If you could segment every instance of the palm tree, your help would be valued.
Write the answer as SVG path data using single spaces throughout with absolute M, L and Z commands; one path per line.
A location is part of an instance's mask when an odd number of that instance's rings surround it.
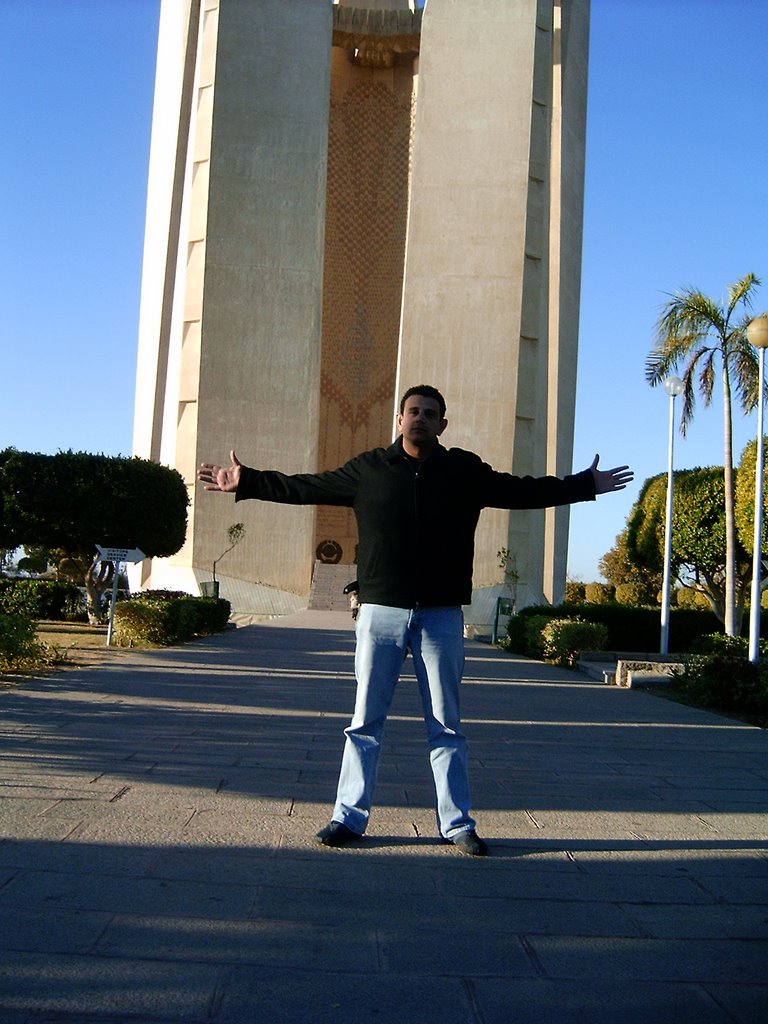
M 747 341 L 745 328 L 752 317 L 746 312 L 736 321 L 737 308 L 741 306 L 744 311 L 751 309 L 753 292 L 762 282 L 753 274 L 749 274 L 728 288 L 727 303 L 720 305 L 696 289 L 690 288 L 673 295 L 663 308 L 656 326 L 656 342 L 646 361 L 646 378 L 653 387 L 662 383 L 669 374 L 680 370 L 684 386 L 681 431 L 684 435 L 693 417 L 695 405 L 695 382 L 706 407 L 711 405 L 718 363 L 721 369 L 724 424 L 724 470 L 726 534 L 725 631 L 729 636 L 737 635 L 740 624 L 736 622 L 736 542 L 732 426 L 732 403 L 735 396 L 746 414 L 757 405 L 758 375 L 758 360 L 753 348 Z

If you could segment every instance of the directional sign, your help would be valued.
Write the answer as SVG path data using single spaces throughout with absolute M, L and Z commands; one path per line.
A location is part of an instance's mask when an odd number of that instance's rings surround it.
M 137 563 L 141 561 L 146 557 L 140 549 L 136 548 L 131 549 L 110 547 L 103 547 L 99 545 L 95 545 L 102 561 L 109 561 L 115 563 Z
M 111 547 L 106 547 L 95 545 L 100 557 L 101 561 L 114 563 L 115 569 L 113 578 L 112 595 L 107 634 L 107 645 L 111 644 L 114 622 L 114 617 L 117 594 L 119 573 L 117 569 L 118 563 L 138 563 L 146 557 L 140 549 L 136 548 L 131 549 Z

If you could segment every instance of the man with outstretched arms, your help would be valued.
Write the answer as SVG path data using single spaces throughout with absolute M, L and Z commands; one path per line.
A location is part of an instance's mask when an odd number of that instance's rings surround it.
M 466 855 L 481 856 L 488 852 L 471 816 L 466 740 L 461 728 L 459 690 L 464 664 L 463 605 L 471 602 L 475 528 L 483 507 L 510 509 L 544 508 L 595 499 L 596 495 L 623 489 L 634 477 L 625 465 L 606 471 L 598 470 L 598 455 L 584 472 L 564 477 L 519 477 L 495 471 L 472 452 L 440 445 L 439 438 L 447 427 L 445 399 L 436 388 L 420 384 L 404 394 L 397 419 L 398 438 L 391 446 L 362 453 L 336 470 L 314 474 L 285 474 L 248 468 L 231 451 L 229 467 L 203 463 L 197 475 L 207 490 L 235 493 L 236 500 L 250 498 L 292 504 L 317 504 L 353 507 L 359 531 L 358 560 L 359 611 L 356 621 L 356 699 L 353 717 L 347 729 L 335 805 L 329 823 L 316 836 L 323 845 L 340 846 L 360 838 L 366 829 L 372 804 L 383 729 L 405 656 L 411 653 L 421 696 L 436 797 L 437 824 L 441 837 Z

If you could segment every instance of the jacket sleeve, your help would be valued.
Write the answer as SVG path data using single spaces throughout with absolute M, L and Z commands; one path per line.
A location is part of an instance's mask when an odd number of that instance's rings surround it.
M 483 462 L 480 476 L 481 480 L 480 489 L 482 507 L 513 509 L 525 509 L 544 508 L 594 500 L 596 496 L 593 476 L 590 469 L 562 478 L 552 476 L 536 477 L 520 477 L 496 471 Z
M 279 503 L 299 505 L 314 505 L 353 506 L 361 471 L 356 458 L 337 469 L 316 474 L 301 474 L 289 475 L 276 471 L 260 471 L 243 465 L 235 497 L 236 501 L 251 498 Z

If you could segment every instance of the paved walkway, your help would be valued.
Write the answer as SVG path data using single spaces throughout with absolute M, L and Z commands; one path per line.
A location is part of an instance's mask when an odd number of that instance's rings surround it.
M 469 642 L 464 700 L 477 817 L 492 852 L 487 859 L 467 859 L 435 839 L 431 791 L 414 682 L 408 671 L 398 691 L 388 731 L 371 834 L 355 848 L 332 850 L 316 846 L 313 833 L 327 820 L 353 694 L 351 621 L 347 614 L 315 612 L 237 630 L 175 650 L 114 653 L 103 667 L 76 669 L 0 693 L 0 1020 L 5 1024 L 166 1024 L 438 1024 L 714 1024 L 768 1020 L 768 733 L 633 690 L 622 690 Z

